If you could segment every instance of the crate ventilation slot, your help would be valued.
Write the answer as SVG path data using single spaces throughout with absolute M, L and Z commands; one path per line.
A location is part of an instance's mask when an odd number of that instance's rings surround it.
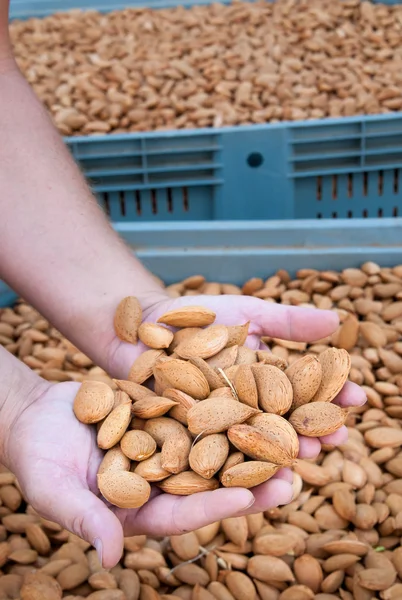
M 130 215 L 134 215 L 138 217 L 153 215 L 157 216 L 161 213 L 186 213 L 190 210 L 189 195 L 188 187 L 183 187 L 173 193 L 172 187 L 165 190 L 152 189 L 150 190 L 136 190 L 130 193 L 121 192 L 115 193 L 103 192 L 97 195 L 99 202 L 108 217 L 116 218 L 117 217 L 124 218 Z

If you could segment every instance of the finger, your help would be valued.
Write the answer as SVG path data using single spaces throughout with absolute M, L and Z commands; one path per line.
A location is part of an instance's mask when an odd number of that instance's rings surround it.
M 321 443 L 331 445 L 338 446 L 343 444 L 347 441 L 348 437 L 348 431 L 346 426 L 343 426 L 339 429 L 333 433 L 319 438 Z
M 341 391 L 332 402 L 344 408 L 351 407 L 356 407 L 363 406 L 367 401 L 367 397 L 363 389 L 359 386 L 353 382 L 347 381 Z
M 289 468 L 282 468 L 271 478 L 274 479 L 280 479 L 289 483 L 292 484 L 293 480 L 293 473 L 291 469 Z
M 221 489 L 210 492 L 197 493 L 191 496 L 180 497 L 167 494 L 162 494 L 146 504 L 135 513 L 128 511 L 120 511 L 119 517 L 123 525 L 125 535 L 129 536 L 135 534 L 160 535 L 178 535 L 204 526 L 228 517 L 236 515 L 240 512 L 246 510 L 254 501 L 253 495 L 249 490 L 237 488 Z
M 254 335 L 248 335 L 248 336 L 244 345 L 249 348 L 256 351 L 256 350 L 260 350 L 260 339 L 258 336 Z
M 52 489 L 51 499 L 52 507 L 46 516 L 61 525 L 66 529 L 87 541 L 97 549 L 104 568 L 113 568 L 121 558 L 124 540 L 122 527 L 118 519 L 97 496 L 88 490 L 83 489 L 77 486 L 70 489 L 60 488 Z M 57 512 L 52 508 L 57 507 Z M 42 515 L 44 511 L 39 511 Z
M 266 511 L 278 506 L 282 506 L 291 502 L 293 495 L 293 489 L 290 483 L 281 479 L 270 478 L 270 480 L 252 489 L 255 499 L 255 503 L 242 514 L 249 514 Z
M 307 459 L 316 458 L 319 454 L 321 450 L 320 442 L 317 438 L 307 437 L 299 435 L 299 458 L 303 459 Z

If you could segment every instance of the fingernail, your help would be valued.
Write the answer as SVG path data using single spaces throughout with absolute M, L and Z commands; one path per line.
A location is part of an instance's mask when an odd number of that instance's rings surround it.
M 245 510 L 246 510 L 252 507 L 255 502 L 255 498 L 253 495 L 252 498 L 249 503 L 245 508 Z
M 288 492 L 286 493 L 280 494 L 284 497 L 283 498 L 278 506 L 284 506 L 288 504 L 292 501 L 293 497 L 293 489 L 291 485 L 292 484 L 288 484 Z
M 103 546 L 101 539 L 97 538 L 94 540 L 94 544 L 93 544 L 97 552 L 100 564 L 102 565 Z

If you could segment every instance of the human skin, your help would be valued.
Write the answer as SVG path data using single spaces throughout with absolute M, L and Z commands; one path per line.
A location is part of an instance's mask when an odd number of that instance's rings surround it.
M 78 347 L 114 377 L 125 378 L 131 365 L 145 347 L 126 344 L 116 337 L 113 326 L 115 308 L 123 297 L 134 294 L 141 302 L 146 320 L 154 321 L 166 310 L 187 304 L 202 304 L 214 309 L 219 323 L 236 324 L 250 321 L 249 347 L 257 348 L 261 334 L 298 341 L 313 341 L 331 334 L 338 325 L 338 317 L 330 311 L 282 306 L 243 296 L 210 296 L 170 299 L 154 278 L 137 260 L 107 222 L 54 126 L 15 64 L 8 40 L 7 1 L 0 1 L 0 276 L 5 280 Z M 71 383 L 51 384 L 43 380 L 0 347 L 0 461 L 13 470 L 29 503 L 40 513 L 95 545 L 106 568 L 115 565 L 121 556 L 124 535 L 144 533 L 159 535 L 178 534 L 229 516 L 261 511 L 291 501 L 291 473 L 284 469 L 273 479 L 252 490 L 222 489 L 189 497 L 176 497 L 154 491 L 151 500 L 139 510 L 124 510 L 113 508 L 101 499 L 96 484 L 96 474 L 101 458 L 93 431 L 76 420 L 71 407 L 79 384 Z M 345 428 L 321 440 L 300 438 L 300 456 L 312 457 L 318 454 L 321 442 L 339 444 L 346 440 Z M 365 396 L 358 386 L 348 382 L 336 401 L 343 406 L 355 406 L 365 403 Z

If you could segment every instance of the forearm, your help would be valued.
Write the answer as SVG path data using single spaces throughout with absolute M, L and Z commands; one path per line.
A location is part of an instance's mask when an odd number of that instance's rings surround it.
M 153 278 L 134 257 L 110 226 L 97 204 L 63 142 L 43 108 L 19 72 L 14 70 L 0 74 L 0 207 L 2 217 L 0 221 L 0 275 L 18 292 L 31 303 L 80 348 L 100 363 L 104 363 L 103 348 L 113 333 L 113 315 L 118 302 L 126 295 L 137 295 L 146 307 L 158 300 L 164 294 Z

